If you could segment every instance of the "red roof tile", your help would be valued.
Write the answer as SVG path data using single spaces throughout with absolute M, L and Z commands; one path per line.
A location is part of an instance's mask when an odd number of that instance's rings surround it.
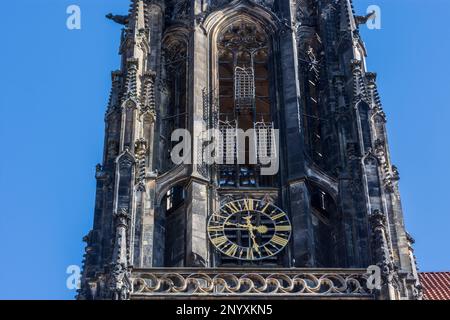
M 424 300 L 450 300 L 450 272 L 420 272 L 419 275 L 420 281 L 423 287 Z

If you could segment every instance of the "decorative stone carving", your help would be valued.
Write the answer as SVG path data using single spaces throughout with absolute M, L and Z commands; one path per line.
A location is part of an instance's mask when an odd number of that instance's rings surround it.
M 394 181 L 396 181 L 400 180 L 400 175 L 398 169 L 394 164 L 391 168 L 392 172 L 392 177 Z
M 300 26 L 311 26 L 315 24 L 316 20 L 317 7 L 316 6 L 315 1 L 309 0 L 297 0 L 296 5 L 296 21 L 299 27 Z
M 273 8 L 273 7 L 275 0 L 252 0 L 256 3 L 268 9 L 268 10 L 272 10 Z
M 237 23 L 229 27 L 221 36 L 218 42 L 221 48 L 224 49 L 224 48 L 238 50 L 256 50 L 261 49 L 267 47 L 268 40 L 266 35 L 263 31 L 258 28 L 253 24 Z
M 114 15 L 111 13 L 110 13 L 106 15 L 106 18 L 111 20 L 119 24 L 123 25 L 127 25 L 129 22 L 129 18 L 128 16 L 118 15 Z
M 275 0 L 243 0 L 242 2 L 248 1 L 251 2 L 255 3 L 264 7 L 269 10 L 272 10 Z M 214 9 L 219 8 L 225 5 L 234 1 L 235 0 L 211 0 L 209 5 L 210 9 Z
M 129 279 L 130 275 L 129 271 L 121 264 L 114 265 L 110 276 L 110 280 L 108 284 L 109 293 L 107 298 L 114 300 L 129 300 L 130 296 L 131 288 L 131 283 Z
M 135 142 L 135 148 L 137 164 L 137 173 L 136 178 L 137 190 L 140 191 L 145 191 L 146 166 L 146 160 L 147 142 L 146 140 L 141 138 Z
M 189 0 L 170 0 L 165 2 L 167 2 L 167 4 L 168 10 L 167 10 L 169 17 L 170 20 L 185 21 L 190 17 L 191 13 L 191 1 Z
M 165 44 L 164 48 L 164 52 L 165 64 L 168 72 L 177 72 L 180 64 L 187 59 L 187 43 L 179 39 L 172 39 L 167 43 Z
M 156 112 L 155 89 L 155 83 L 156 73 L 152 71 L 148 71 L 143 75 L 144 81 L 142 99 L 141 115 L 146 114 L 150 115 L 153 121 L 155 121 L 156 116 Z
M 119 164 L 119 168 L 121 172 L 125 172 L 129 170 L 133 164 L 133 159 L 130 157 L 126 155 L 120 158 Z
M 371 11 L 373 12 L 366 14 L 368 15 L 362 16 L 355 16 L 355 22 L 357 25 L 366 24 L 368 20 L 373 19 L 376 13 L 375 11 Z
M 122 72 L 116 70 L 111 73 L 112 87 L 111 92 L 109 97 L 108 106 L 106 112 L 105 118 L 107 118 L 115 111 L 119 110 L 120 102 L 122 78 L 123 76 Z
M 108 175 L 107 172 L 104 171 L 102 166 L 101 164 L 97 164 L 96 167 L 96 172 L 95 176 L 97 180 L 106 180 L 108 179 Z
M 131 217 L 128 208 L 122 207 L 114 214 L 116 229 L 116 233 L 113 254 L 113 260 L 111 264 L 111 271 L 109 275 L 108 286 L 109 294 L 109 298 L 115 300 L 128 300 L 131 289 L 130 280 L 129 281 L 130 274 L 128 269 L 129 253 L 129 249 L 127 235 L 128 226 Z
M 191 265 L 195 267 L 207 267 L 207 264 L 205 260 L 199 255 L 195 253 L 191 253 Z
M 373 293 L 366 287 L 367 276 L 361 272 L 349 273 L 336 271 L 328 273 L 280 270 L 269 270 L 256 273 L 232 272 L 224 270 L 208 270 L 203 269 L 188 271 L 174 270 L 173 273 L 156 272 L 144 272 L 133 275 L 133 287 L 132 296 L 157 296 L 198 295 L 213 294 L 217 296 L 229 296 L 261 295 L 282 296 L 287 297 L 301 296 L 326 297 L 335 296 L 346 297 L 370 297 Z
M 383 282 L 385 286 L 394 285 L 397 277 L 396 271 L 397 269 L 393 262 L 389 246 L 388 247 L 387 224 L 386 217 L 380 210 L 375 210 L 369 217 L 372 233 L 372 248 L 374 256 L 375 262 L 381 269 L 381 274 Z
M 131 58 L 127 60 L 127 65 L 128 67 L 126 79 L 125 86 L 126 91 L 123 97 L 125 101 L 126 100 L 132 100 L 137 99 L 138 95 L 137 88 L 137 75 L 138 67 L 139 63 L 137 59 L 133 58 Z

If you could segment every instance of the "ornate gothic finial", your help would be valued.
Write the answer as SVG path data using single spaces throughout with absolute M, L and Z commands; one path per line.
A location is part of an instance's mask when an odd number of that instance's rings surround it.
M 141 114 L 148 113 L 150 114 L 154 122 L 156 115 L 156 108 L 155 87 L 156 73 L 151 70 L 144 73 L 144 81 L 142 99 L 142 103 Z
M 139 64 L 138 59 L 134 58 L 129 58 L 127 61 L 127 69 L 126 83 L 125 85 L 126 91 L 124 95 L 124 99 L 137 99 L 138 94 L 137 89 L 137 76 L 138 66 Z
M 117 300 L 127 300 L 131 291 L 130 273 L 128 269 L 128 244 L 127 235 L 128 225 L 131 218 L 128 208 L 122 207 L 117 210 L 114 215 L 116 228 L 116 232 L 113 255 L 113 259 L 111 265 L 111 272 L 109 276 L 108 287 L 110 294 L 110 299 Z
M 397 166 L 393 165 L 392 168 L 393 180 L 397 181 L 400 180 L 400 176 Z
M 113 264 L 108 285 L 109 295 L 107 298 L 114 300 L 129 300 L 131 291 L 130 273 L 126 267 L 122 264 Z
M 145 139 L 141 138 L 142 139 L 138 139 L 135 143 L 135 147 L 137 163 L 137 175 L 136 180 L 137 186 L 137 190 L 141 191 L 145 191 L 145 187 L 146 167 L 146 160 L 147 142 Z
M 367 79 L 370 84 L 374 84 L 376 82 L 377 74 L 374 72 L 366 72 L 365 75 Z
M 122 79 L 122 73 L 119 69 L 115 71 L 111 72 L 111 76 L 112 86 L 109 98 L 108 105 L 106 112 L 106 117 L 108 117 L 113 111 L 117 109 L 120 104 L 120 91 Z

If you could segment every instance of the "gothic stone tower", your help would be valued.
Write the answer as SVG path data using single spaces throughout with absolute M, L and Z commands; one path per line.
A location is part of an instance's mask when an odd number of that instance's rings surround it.
M 399 174 L 390 159 L 385 126 L 386 120 L 377 91 L 376 74 L 366 70 L 366 50 L 357 28 L 364 18 L 355 16 L 350 0 L 133 0 L 128 16 L 106 16 L 123 26 L 120 51 L 122 58 L 121 69 L 112 73 L 112 91 L 105 119 L 106 126 L 103 163 L 98 165 L 94 226 L 84 240 L 87 244 L 79 299 L 130 299 L 221 296 L 282 297 L 409 299 L 421 298 L 412 246 L 412 240 L 405 230 L 398 186 Z M 186 162 L 176 163 L 171 156 L 179 141 L 171 141 L 175 129 L 186 129 L 192 138 L 204 136 L 209 128 L 223 133 L 218 154 L 228 161 L 209 164 L 200 160 L 206 145 L 198 138 L 188 142 L 192 150 L 181 153 Z M 245 161 L 237 161 L 236 132 L 255 128 L 254 141 L 269 141 L 263 144 L 244 143 Z M 265 176 L 263 163 L 246 161 L 255 153 L 258 158 L 262 151 L 276 155 L 279 171 Z M 380 267 L 381 285 L 374 288 L 368 284 L 366 269 L 372 265 Z M 279 131 L 279 139 L 273 139 L 275 130 Z

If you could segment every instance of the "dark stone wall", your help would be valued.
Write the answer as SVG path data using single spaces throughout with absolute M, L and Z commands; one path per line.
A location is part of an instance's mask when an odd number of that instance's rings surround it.
M 389 299 L 395 290 L 398 297 L 414 298 L 418 296 L 416 269 L 411 246 L 413 241 L 405 231 L 398 187 L 398 169 L 391 163 L 385 128 L 385 118 L 376 85 L 376 75 L 365 70 L 365 47 L 359 33 L 357 20 L 350 0 L 283 0 L 275 1 L 253 0 L 215 1 L 133 1 L 126 21 L 121 43 L 122 69 L 112 73 L 112 90 L 106 118 L 104 158 L 96 173 L 97 182 L 94 227 L 85 239 L 87 243 L 81 296 L 92 295 L 88 289 L 94 283 L 103 288 L 121 287 L 112 293 L 116 297 L 126 296 L 126 279 L 130 268 L 173 267 L 216 267 L 215 252 L 209 244 L 206 229 L 207 220 L 227 194 L 219 187 L 215 174 L 215 168 L 196 164 L 173 165 L 168 157 L 171 149 L 170 135 L 175 125 L 187 128 L 195 138 L 215 122 L 211 119 L 217 111 L 212 99 L 206 104 L 204 92 L 209 98 L 215 95 L 215 34 L 232 19 L 238 22 L 240 16 L 262 25 L 271 38 L 271 70 L 273 82 L 271 101 L 277 126 L 280 130 L 280 171 L 272 188 L 232 189 L 233 197 L 267 198 L 269 194 L 276 194 L 280 205 L 289 215 L 293 229 L 291 241 L 278 260 L 278 267 L 316 267 L 365 268 L 372 264 L 382 265 Z M 184 203 L 167 213 L 164 200 L 169 189 L 181 184 L 186 191 Z M 197 159 L 203 147 L 193 142 L 192 160 Z M 315 198 L 319 192 L 326 201 L 326 207 L 317 206 Z

